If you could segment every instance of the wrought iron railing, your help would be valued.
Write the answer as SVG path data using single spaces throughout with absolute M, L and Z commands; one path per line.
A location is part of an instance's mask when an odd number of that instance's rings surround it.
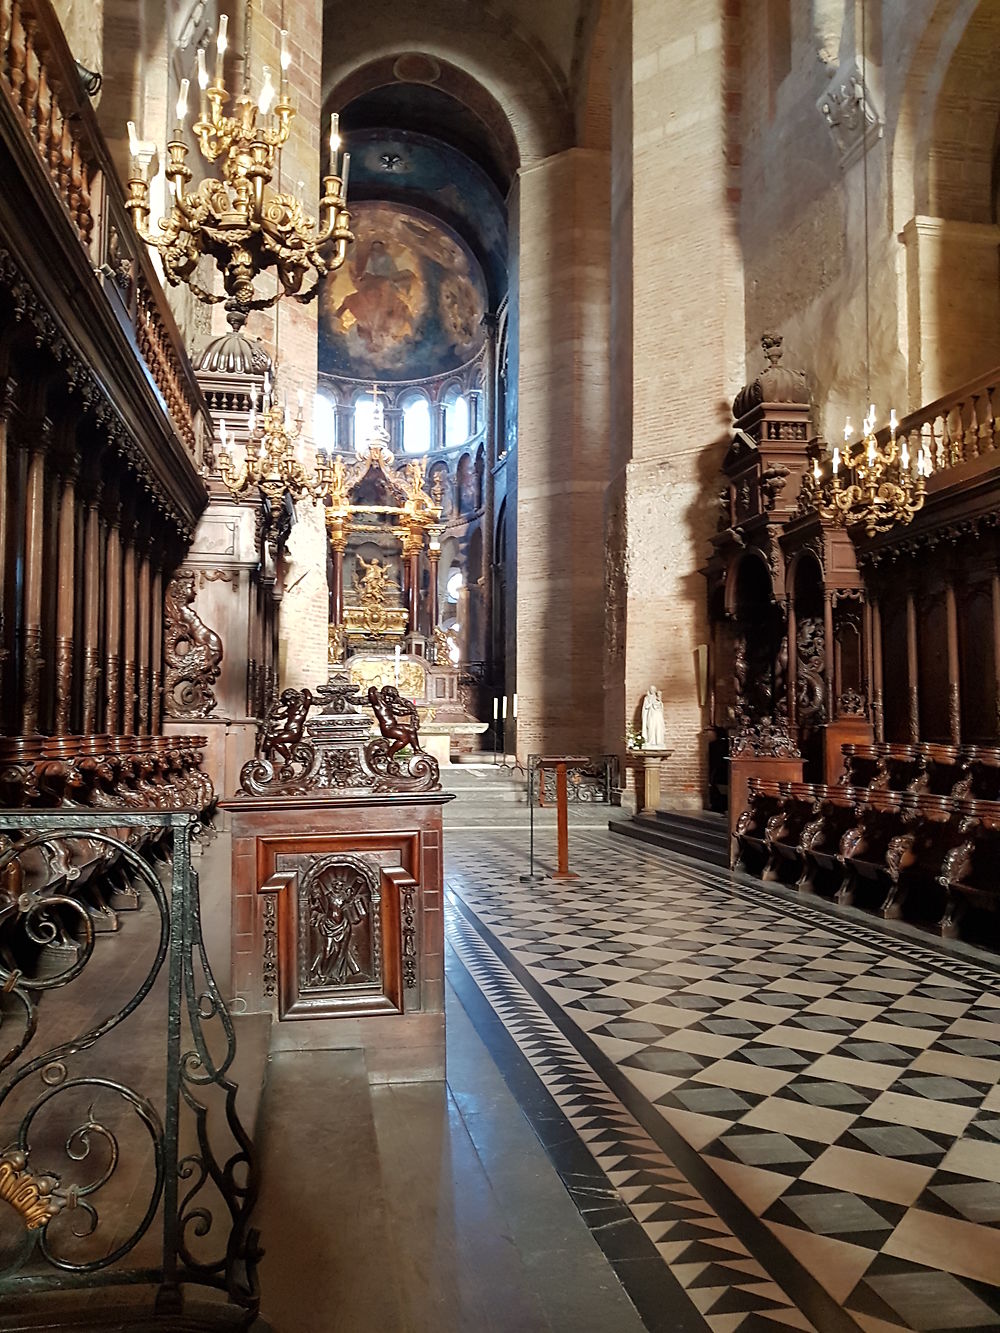
M 570 804 L 612 803 L 614 793 L 619 785 L 619 761 L 616 755 L 607 754 L 591 757 L 571 756 L 567 765 L 567 798 Z M 557 779 L 555 762 L 537 754 L 528 756 L 528 789 L 529 803 L 543 806 L 554 806 L 556 802 L 556 787 Z
M 183 1314 L 188 1285 L 215 1290 L 214 1307 L 243 1327 L 256 1317 L 258 1242 L 250 1221 L 258 1187 L 253 1148 L 236 1109 L 237 1087 L 231 1076 L 236 1047 L 233 1023 L 212 974 L 201 931 L 198 880 L 191 864 L 191 835 L 197 817 L 191 812 L 0 811 L 0 1028 L 0 1176 L 0 1197 L 14 1209 L 0 1209 L 0 1297 L 74 1288 L 120 1288 L 124 1283 L 152 1286 L 157 1315 Z M 146 921 L 129 918 L 122 935 L 137 927 L 125 955 L 95 931 L 92 902 L 100 876 L 113 866 L 127 870 Z

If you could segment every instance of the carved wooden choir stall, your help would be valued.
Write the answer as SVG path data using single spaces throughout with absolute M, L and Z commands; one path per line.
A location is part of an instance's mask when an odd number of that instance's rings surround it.
M 206 502 L 200 471 L 212 422 L 146 249 L 134 236 L 115 171 L 77 67 L 49 3 L 21 5 L 20 17 L 0 32 L 0 360 L 0 763 L 5 805 L 109 809 L 211 807 L 213 796 L 202 766 L 203 728 L 172 742 L 162 740 L 163 600 Z
M 711 768 L 717 809 L 727 794 L 734 854 L 747 869 L 850 901 L 984 941 L 994 941 L 1000 881 L 995 775 L 1000 769 L 1000 546 L 995 525 L 1000 459 L 994 403 L 998 376 L 991 374 L 899 421 L 898 437 L 933 460 L 924 506 L 909 523 L 869 535 L 862 526 L 839 527 L 816 506 L 822 443 L 811 438 L 806 380 L 780 365 L 781 338 L 768 334 L 763 341 L 768 367 L 736 398 L 734 438 L 724 463 L 723 511 L 707 570 L 713 651 Z

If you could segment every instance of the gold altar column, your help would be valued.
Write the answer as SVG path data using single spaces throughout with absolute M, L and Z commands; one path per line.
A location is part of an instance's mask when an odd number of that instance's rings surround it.
M 138 579 L 138 653 L 137 685 L 138 699 L 137 714 L 138 718 L 137 729 L 140 735 L 148 735 L 150 730 L 150 645 L 151 641 L 150 570 L 150 557 L 148 535 L 144 533 L 140 549 Z
M 121 729 L 123 734 L 135 734 L 136 674 L 136 649 L 137 609 L 136 529 L 134 517 L 130 517 L 122 532 L 123 551 L 122 586 L 123 590 L 122 607 L 122 682 Z
M 76 480 L 78 469 L 77 459 L 72 458 L 63 473 L 59 507 L 57 543 L 57 552 L 56 659 L 56 692 L 54 729 L 57 736 L 69 733 L 73 689 L 75 599 L 76 581 L 75 556 Z
M 24 623 L 22 639 L 23 664 L 22 731 L 26 734 L 36 733 L 38 729 L 42 659 L 42 611 L 46 454 L 51 424 L 46 418 L 41 424 L 29 449 L 25 499 L 24 574 Z
M 429 604 L 430 626 L 430 633 L 432 638 L 439 624 L 439 589 L 438 585 L 440 554 L 440 546 L 437 538 L 432 536 L 428 554 L 430 566 Z
M 99 664 L 98 657 L 100 610 L 100 511 L 101 485 L 96 481 L 86 501 L 83 572 L 84 617 L 82 728 L 84 734 L 92 735 L 97 729 Z
M 407 577 L 408 616 L 409 620 L 408 628 L 410 633 L 419 633 L 419 556 L 422 545 L 420 533 L 411 531 L 404 544 L 403 555 L 406 563 Z
M 116 499 L 109 507 L 107 513 L 107 542 L 105 558 L 105 651 L 104 655 L 105 685 L 104 693 L 105 705 L 104 730 L 113 735 L 119 734 L 120 722 L 121 612 L 122 588 L 121 503 Z
M 347 542 L 347 535 L 340 521 L 328 522 L 328 531 L 332 554 L 332 582 L 330 604 L 330 623 L 338 626 L 343 623 L 344 616 L 343 593 L 343 580 L 344 558 Z

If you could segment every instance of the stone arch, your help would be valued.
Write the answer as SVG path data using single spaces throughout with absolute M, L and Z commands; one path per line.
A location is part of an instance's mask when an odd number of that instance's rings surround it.
M 901 303 L 906 312 L 910 409 L 938 398 L 989 370 L 1000 358 L 1000 232 L 996 225 L 995 195 L 997 131 L 1000 120 L 1000 75 L 994 53 L 1000 38 L 1000 10 L 989 0 L 938 0 L 911 60 L 893 145 L 893 220 L 905 247 L 905 284 Z
M 910 218 L 926 214 L 929 200 L 928 184 L 930 151 L 936 110 L 942 86 L 953 57 L 981 0 L 938 0 L 929 18 L 908 70 L 892 143 L 892 211 L 894 230 L 899 233 Z
M 425 82 L 450 94 L 480 118 L 491 130 L 511 180 L 519 167 L 541 160 L 572 145 L 574 132 L 573 119 L 563 81 L 535 46 L 509 22 L 482 6 L 474 26 L 470 24 L 468 6 L 459 0 L 426 0 L 418 6 L 399 6 L 389 28 L 378 10 L 353 14 L 347 40 L 338 43 L 335 57 L 324 79 L 322 105 L 333 110 L 372 90 L 396 82 Z M 407 78 L 407 64 L 423 58 L 428 74 L 420 79 Z

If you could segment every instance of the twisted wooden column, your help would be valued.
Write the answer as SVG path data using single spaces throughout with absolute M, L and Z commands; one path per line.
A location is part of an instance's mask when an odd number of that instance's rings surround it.
M 136 701 L 137 578 L 136 539 L 136 527 L 134 518 L 130 517 L 121 527 L 122 559 L 122 665 L 121 732 L 126 735 L 135 734 Z
M 99 709 L 98 681 L 100 669 L 99 651 L 101 597 L 101 521 L 100 512 L 101 482 L 93 482 L 86 500 L 83 567 L 83 631 L 84 637 L 82 657 L 83 686 L 82 691 L 82 731 L 89 736 L 97 730 Z
M 835 666 L 833 613 L 833 595 L 831 590 L 826 590 L 824 594 L 824 635 L 825 657 L 826 713 L 828 722 L 834 720 L 835 690 L 834 672 Z
M 35 734 L 38 730 L 42 660 L 42 630 L 46 457 L 52 425 L 46 418 L 34 435 L 28 453 L 27 479 L 25 497 L 24 575 L 24 616 L 21 644 L 23 675 L 21 729 L 24 734 Z
M 162 654 L 163 632 L 163 578 L 162 555 L 154 550 L 151 554 L 150 612 L 151 620 L 150 671 L 150 729 L 153 734 L 160 734 L 162 722 Z
M 55 705 L 54 726 L 55 734 L 63 735 L 69 732 L 74 680 L 74 628 L 76 604 L 76 480 L 78 473 L 78 461 L 74 458 L 69 460 L 62 477 L 62 486 L 59 501 L 57 547 L 58 581 L 57 586 L 55 660 Z
M 909 737 L 912 744 L 920 741 L 919 681 L 918 672 L 918 641 L 916 603 L 914 591 L 911 585 L 906 592 L 906 623 Z
M 960 664 L 958 618 L 956 594 L 953 576 L 949 576 L 946 586 L 945 597 L 947 624 L 947 653 L 949 684 L 948 714 L 950 739 L 952 744 L 957 746 L 961 744 L 961 719 Z
M 788 593 L 786 597 L 786 633 L 787 655 L 786 682 L 787 714 L 790 727 L 797 726 L 797 675 L 798 663 L 797 640 L 797 619 L 793 593 Z M 832 717 L 828 716 L 828 721 L 832 721 Z
M 7 692 L 6 665 L 12 646 L 8 639 L 9 627 L 5 615 L 6 593 L 6 559 L 9 536 L 8 508 L 11 492 L 11 484 L 8 472 L 8 425 L 13 406 L 16 385 L 11 377 L 4 375 L 0 385 L 0 697 Z M 3 724 L 0 718 L 0 730 Z
M 121 503 L 117 499 L 108 506 L 106 513 L 107 523 L 107 540 L 105 556 L 105 598 L 104 703 L 105 709 L 104 730 L 113 735 L 120 734 L 121 716 L 121 620 L 122 584 Z
M 143 534 L 139 555 L 137 600 L 138 607 L 137 728 L 140 735 L 148 735 L 150 731 L 151 709 L 150 693 L 151 679 L 151 572 L 148 534 Z

